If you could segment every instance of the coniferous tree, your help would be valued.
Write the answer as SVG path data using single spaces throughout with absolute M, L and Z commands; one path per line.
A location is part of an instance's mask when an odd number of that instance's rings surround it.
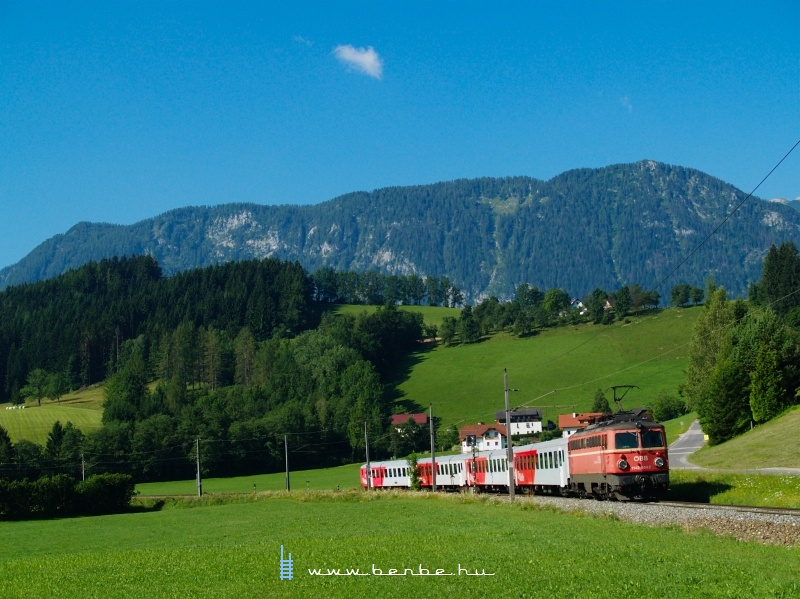
M 591 411 L 597 413 L 611 413 L 611 408 L 607 398 L 601 389 L 598 388 L 595 393 L 594 400 Z
M 764 344 L 760 347 L 756 356 L 755 367 L 750 373 L 750 394 L 749 398 L 753 419 L 758 423 L 766 422 L 779 413 L 784 405 L 785 392 L 776 354 L 768 345 Z

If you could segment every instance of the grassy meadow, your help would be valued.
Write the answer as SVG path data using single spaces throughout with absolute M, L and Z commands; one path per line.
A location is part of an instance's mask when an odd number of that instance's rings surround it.
M 64 424 L 69 421 L 85 433 L 101 426 L 102 412 L 102 405 L 104 398 L 102 386 L 94 386 L 67 394 L 58 402 L 46 398 L 39 407 L 35 401 L 28 401 L 25 409 L 4 409 L 11 404 L 0 404 L 0 425 L 7 430 L 13 442 L 25 439 L 41 445 L 46 443 L 48 434 L 57 420 Z
M 411 356 L 398 377 L 398 402 L 410 409 L 426 409 L 430 404 L 443 425 L 494 421 L 495 411 L 504 408 L 504 369 L 508 369 L 510 388 L 520 390 L 510 393 L 511 406 L 543 407 L 545 419 L 556 421 L 559 414 L 590 409 L 596 389 L 603 389 L 613 406 L 612 391 L 605 391 L 613 385 L 637 385 L 639 389 L 631 389 L 622 404 L 627 408 L 645 405 L 663 390 L 676 396 L 679 383 L 684 383 L 692 328 L 702 308 L 670 309 L 632 317 L 610 325 L 580 325 L 543 330 L 540 334 L 522 339 L 505 334 L 494 335 L 477 344 L 451 346 L 431 345 Z
M 441 326 L 443 319 L 448 316 L 458 318 L 461 312 L 461 308 L 450 308 L 438 306 L 398 306 L 398 309 L 411 312 L 418 312 L 422 314 L 425 324 L 432 325 Z M 349 314 L 355 316 L 363 312 L 370 314 L 377 310 L 378 306 L 367 305 L 337 304 L 330 305 L 326 304 L 324 308 L 325 312 L 331 312 L 337 314 Z
M 290 472 L 290 488 L 297 491 L 306 490 L 317 491 L 350 490 L 360 488 L 359 475 L 360 463 L 324 469 Z M 237 494 L 267 491 L 285 491 L 285 472 L 266 474 L 226 478 L 209 478 L 202 481 L 204 494 Z M 196 479 L 191 480 L 145 483 L 137 484 L 136 489 L 141 496 L 178 495 L 192 495 L 197 494 Z
M 301 491 L 290 494 L 261 494 L 227 502 L 187 500 L 166 502 L 159 510 L 93 518 L 2 523 L 0 595 L 4 597 L 398 597 L 609 597 L 790 597 L 800 595 L 800 550 L 737 541 L 703 532 L 687 532 L 678 527 L 652 528 L 615 520 L 563 513 L 519 501 L 513 505 L 484 498 L 356 492 L 318 493 Z M 293 579 L 280 580 L 280 546 L 293 561 Z

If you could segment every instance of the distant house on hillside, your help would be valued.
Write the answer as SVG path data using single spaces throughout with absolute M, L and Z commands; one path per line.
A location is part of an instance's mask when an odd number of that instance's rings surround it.
M 583 428 L 598 421 L 598 420 L 606 414 L 600 413 L 574 413 L 570 414 L 558 415 L 558 427 L 562 432 L 562 437 L 566 438 Z
M 529 408 L 525 409 L 516 409 L 510 411 L 510 433 L 512 436 L 517 435 L 528 435 L 536 433 L 541 433 L 543 429 L 542 424 L 542 413 L 541 409 L 535 408 Z M 505 410 L 496 411 L 496 419 L 498 423 L 505 425 Z
M 425 413 L 410 414 L 406 413 L 404 414 L 397 414 L 392 416 L 391 426 L 399 431 L 401 426 L 405 424 L 410 420 L 412 420 L 419 426 L 424 426 L 428 424 L 428 415 Z
M 482 423 L 475 425 L 469 425 L 462 427 L 460 431 L 461 449 L 462 453 L 468 453 L 472 452 L 473 448 L 469 441 L 472 436 L 475 440 L 475 446 L 477 451 L 482 451 L 505 448 L 507 432 L 505 426 L 496 423 L 487 425 Z
M 577 310 L 581 316 L 585 315 L 588 311 L 588 310 L 582 302 L 581 300 L 577 298 L 572 298 L 570 304 L 570 308 Z

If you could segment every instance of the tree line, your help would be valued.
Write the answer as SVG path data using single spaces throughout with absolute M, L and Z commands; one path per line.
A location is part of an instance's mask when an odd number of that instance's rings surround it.
M 708 286 L 706 302 L 693 334 L 685 392 L 690 408 L 697 411 L 701 425 L 711 444 L 721 443 L 773 418 L 800 401 L 800 333 L 800 258 L 794 244 L 787 242 L 778 247 L 772 246 L 765 257 L 761 279 L 750 287 L 749 301 L 728 299 L 727 290 L 711 281 Z
M 158 263 L 149 255 L 127 258 L 114 258 L 88 264 L 51 280 L 8 288 L 0 294 L 0 401 L 18 401 L 25 385 L 35 384 L 41 394 L 44 383 L 37 378 L 29 380 L 30 373 L 36 369 L 64 377 L 60 385 L 75 388 L 103 381 L 118 369 L 124 343 L 143 336 L 148 356 L 165 335 L 184 323 L 206 327 L 234 336 L 246 326 L 257 341 L 276 336 L 291 336 L 309 327 L 313 318 L 311 280 L 300 265 L 271 259 L 236 262 L 183 272 L 171 277 L 163 277 Z

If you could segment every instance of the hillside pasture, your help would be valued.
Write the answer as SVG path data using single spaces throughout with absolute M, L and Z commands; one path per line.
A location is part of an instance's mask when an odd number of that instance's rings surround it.
M 441 326 L 442 322 L 445 317 L 459 318 L 462 309 L 437 306 L 424 306 L 404 305 L 398 307 L 399 310 L 422 313 L 423 318 L 423 322 L 427 325 Z M 355 316 L 363 312 L 370 314 L 374 313 L 379 306 L 367 305 L 341 304 L 330 304 L 325 306 L 324 311 L 336 314 L 347 314 Z
M 66 395 L 58 402 L 46 398 L 39 407 L 35 401 L 27 401 L 25 409 L 8 409 L 12 404 L 0 404 L 0 425 L 7 430 L 12 441 L 16 442 L 23 439 L 42 445 L 46 443 L 48 434 L 57 420 L 63 424 L 71 422 L 84 433 L 100 427 L 102 418 L 103 389 L 100 385 L 86 389 L 77 391 Z
M 485 498 L 399 493 L 299 493 L 263 494 L 220 504 L 213 499 L 164 502 L 161 510 L 93 518 L 3 523 L 4 542 L 0 547 L 0 595 L 7 597 L 354 597 L 596 597 L 788 597 L 800 594 L 800 552 L 796 549 L 760 545 L 677 528 L 657 528 L 539 508 L 526 500 L 512 504 Z M 280 559 L 292 559 L 292 579 L 281 579 Z
M 613 385 L 638 385 L 624 397 L 623 405 L 628 408 L 646 405 L 662 391 L 677 395 L 678 386 L 685 381 L 689 344 L 694 323 L 703 308 L 669 309 L 628 318 L 610 325 L 581 325 L 546 329 L 534 336 L 519 338 L 503 333 L 487 337 L 479 343 L 447 347 L 441 344 L 424 348 L 412 355 L 398 374 L 396 403 L 398 412 L 427 409 L 430 404 L 444 426 L 494 421 L 496 411 L 504 408 L 503 370 L 508 368 L 511 406 L 542 407 L 545 420 L 556 422 L 559 414 L 590 410 L 597 389 L 603 389 L 613 407 Z

